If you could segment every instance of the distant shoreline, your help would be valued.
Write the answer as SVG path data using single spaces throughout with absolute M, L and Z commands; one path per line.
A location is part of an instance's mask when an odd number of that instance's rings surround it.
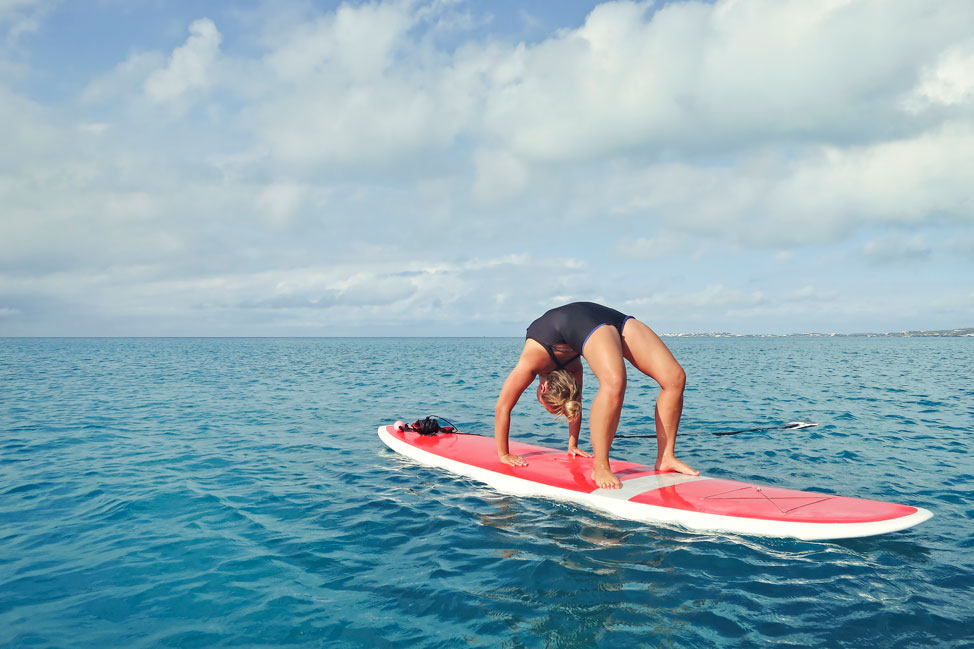
M 854 333 L 850 334 L 834 333 L 817 333 L 813 332 L 803 333 L 775 334 L 739 334 L 723 332 L 699 333 L 662 333 L 660 337 L 701 338 L 767 338 L 800 337 L 818 338 L 845 337 L 885 338 L 894 337 L 898 338 L 909 337 L 974 337 L 974 328 L 963 328 L 961 329 L 918 331 L 909 331 L 878 333 Z

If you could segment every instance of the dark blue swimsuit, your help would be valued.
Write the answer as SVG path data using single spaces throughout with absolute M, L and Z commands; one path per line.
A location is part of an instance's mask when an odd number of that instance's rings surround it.
M 527 329 L 526 338 L 534 340 L 542 345 L 548 352 L 558 369 L 563 369 L 581 355 L 585 344 L 593 332 L 600 327 L 607 324 L 615 327 L 621 335 L 625 321 L 632 317 L 610 308 L 591 302 L 576 302 L 552 309 L 530 324 Z M 564 362 L 558 360 L 552 348 L 557 345 L 566 345 L 576 352 L 575 356 Z

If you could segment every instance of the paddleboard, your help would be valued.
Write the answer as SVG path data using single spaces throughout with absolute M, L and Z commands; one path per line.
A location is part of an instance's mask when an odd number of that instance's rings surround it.
M 622 489 L 600 489 L 590 478 L 592 458 L 570 457 L 566 451 L 511 441 L 511 452 L 523 457 L 529 465 L 516 468 L 498 461 L 493 437 L 459 433 L 441 433 L 430 436 L 388 425 L 377 428 L 380 439 L 394 451 L 421 463 L 478 480 L 500 491 L 516 495 L 546 497 L 576 503 L 616 517 L 649 523 L 677 524 L 691 530 L 727 532 L 750 535 L 816 540 L 871 536 L 903 530 L 928 520 L 933 514 L 925 509 L 906 505 L 802 491 L 715 478 L 658 472 L 649 466 L 618 460 L 611 461 L 610 468 L 622 482 Z

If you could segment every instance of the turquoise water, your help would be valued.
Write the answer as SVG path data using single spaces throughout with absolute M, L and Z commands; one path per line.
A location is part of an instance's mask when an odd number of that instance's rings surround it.
M 0 339 L 0 647 L 682 647 L 974 647 L 974 443 L 974 339 L 667 339 L 690 376 L 679 454 L 707 475 L 916 504 L 934 511 L 933 520 L 903 533 L 837 542 L 810 542 L 697 533 L 618 520 L 562 503 L 505 496 L 468 480 L 412 463 L 385 448 L 375 435 L 378 424 L 439 413 L 469 432 L 489 433 L 495 394 L 521 348 L 517 339 Z M 563 446 L 565 428 L 528 399 L 514 412 L 515 439 Z M 632 371 L 620 433 L 652 433 L 653 384 Z M 614 456 L 647 463 L 655 458 L 653 439 L 618 439 Z M 819 421 L 818 428 L 715 436 L 710 434 L 798 420 Z

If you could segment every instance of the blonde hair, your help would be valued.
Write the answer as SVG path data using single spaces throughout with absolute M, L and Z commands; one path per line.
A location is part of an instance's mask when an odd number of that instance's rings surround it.
M 545 385 L 545 390 L 541 396 L 544 402 L 559 416 L 564 416 L 569 420 L 575 419 L 581 414 L 580 389 L 571 373 L 563 369 L 559 369 L 542 376 L 541 380 Z

